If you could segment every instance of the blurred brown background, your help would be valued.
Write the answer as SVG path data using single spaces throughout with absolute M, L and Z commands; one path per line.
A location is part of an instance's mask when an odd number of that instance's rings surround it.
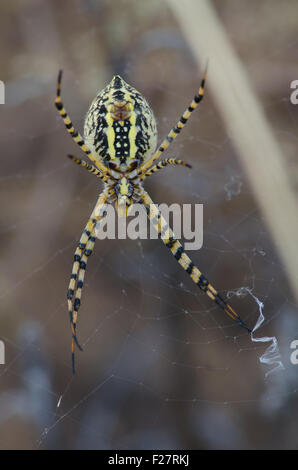
M 255 336 L 276 336 L 285 369 L 264 377 L 273 366 L 262 365 L 258 360 L 269 344 L 252 343 L 245 331 L 235 325 L 198 290 L 160 241 L 98 240 L 87 270 L 78 330 L 84 353 L 77 353 L 77 374 L 72 378 L 70 356 L 70 330 L 66 302 L 66 294 L 76 245 L 101 188 L 97 180 L 65 158 L 68 153 L 83 156 L 70 138 L 54 106 L 56 81 L 59 68 L 63 68 L 62 98 L 76 127 L 81 131 L 85 114 L 93 97 L 117 73 L 144 94 L 152 106 L 158 121 L 159 137 L 163 138 L 189 103 L 198 87 L 202 71 L 197 69 L 189 48 L 166 2 L 137 0 L 56 0 L 23 2 L 15 0 L 1 4 L 0 26 L 1 48 L 1 80 L 6 84 L 6 105 L 0 105 L 1 164 L 1 228 L 0 337 L 6 347 L 6 365 L 0 365 L 0 449 L 70 449 L 297 448 L 297 367 L 290 363 L 290 343 L 298 337 L 297 309 L 283 269 L 231 141 L 207 86 L 204 100 L 166 156 L 182 158 L 193 165 L 193 169 L 169 168 L 148 180 L 146 187 L 155 202 L 204 203 L 204 247 L 190 256 L 218 290 L 231 297 L 231 303 L 252 328 L 260 314 L 257 303 L 251 295 L 234 295 L 242 287 L 248 287 L 254 296 L 264 303 L 265 323 Z M 290 103 L 290 82 L 298 78 L 298 6 L 296 1 L 225 1 L 213 2 L 234 48 L 245 68 L 281 148 L 294 191 L 298 184 L 297 149 L 298 107 Z

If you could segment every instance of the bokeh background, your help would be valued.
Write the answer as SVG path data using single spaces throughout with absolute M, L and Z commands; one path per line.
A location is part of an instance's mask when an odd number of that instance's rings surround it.
M 160 139 L 164 137 L 188 104 L 198 87 L 202 72 L 197 66 L 168 2 L 138 0 L 30 0 L 1 2 L 0 28 L 1 48 L 1 79 L 6 85 L 6 103 L 0 107 L 1 165 L 1 226 L 0 339 L 5 342 L 6 363 L 0 367 L 0 449 L 131 449 L 298 448 L 297 413 L 298 366 L 290 362 L 290 343 L 298 337 L 297 305 L 289 288 L 287 276 L 225 125 L 218 113 L 217 104 L 207 86 L 204 100 L 166 156 L 187 160 L 194 168 L 168 168 L 148 180 L 146 187 L 156 203 L 204 203 L 204 247 L 191 255 L 193 260 L 252 328 L 260 315 L 258 300 L 264 304 L 265 322 L 255 336 L 276 336 L 284 369 L 278 368 L 266 377 L 278 364 L 262 364 L 259 359 L 271 343 L 254 343 L 246 333 L 219 310 L 195 286 L 159 240 L 98 240 L 88 266 L 78 329 L 84 353 L 77 353 L 77 374 L 72 378 L 70 355 L 71 337 L 66 302 L 66 294 L 76 245 L 101 188 L 99 181 L 65 158 L 68 153 L 83 156 L 69 136 L 54 106 L 56 82 L 59 67 L 64 69 L 62 93 L 64 103 L 76 127 L 82 132 L 84 116 L 93 97 L 117 73 L 144 94 L 156 114 Z M 290 102 L 290 83 L 298 77 L 298 4 L 292 0 L 238 1 L 212 1 L 235 51 L 241 61 L 281 149 L 292 189 L 297 194 L 297 139 L 298 107 Z

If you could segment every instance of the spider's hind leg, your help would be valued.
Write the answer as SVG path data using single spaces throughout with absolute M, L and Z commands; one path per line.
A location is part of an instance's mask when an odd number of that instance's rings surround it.
M 241 318 L 221 296 L 209 282 L 208 280 L 193 263 L 189 257 L 185 252 L 182 246 L 175 236 L 173 232 L 148 194 L 144 190 L 142 197 L 143 202 L 149 218 L 155 227 L 159 235 L 163 242 L 170 250 L 173 255 L 178 262 L 189 275 L 195 284 L 231 318 L 244 328 L 251 333 L 252 330 L 247 326 Z
M 73 265 L 72 272 L 67 293 L 68 310 L 70 319 L 72 335 L 72 361 L 73 373 L 74 371 L 74 349 L 75 343 L 79 349 L 79 350 L 83 350 L 77 338 L 76 329 L 77 320 L 78 312 L 80 304 L 81 290 L 83 284 L 80 281 L 80 276 L 82 257 L 84 256 L 84 252 L 90 238 L 91 232 L 93 232 L 96 223 L 96 219 L 90 218 L 81 236 L 79 244 L 75 252 Z M 80 288 L 80 296 L 78 300 L 77 293 Z
M 77 248 L 75 252 L 71 277 L 67 293 L 68 310 L 70 318 L 72 335 L 72 344 L 71 348 L 72 354 L 72 364 L 73 374 L 75 371 L 75 344 L 81 351 L 82 349 L 77 338 L 76 330 L 79 310 L 81 303 L 81 298 L 84 279 L 88 259 L 93 250 L 95 242 L 95 226 L 100 219 L 104 217 L 105 206 L 108 196 L 108 190 L 106 189 L 101 193 L 82 234 Z

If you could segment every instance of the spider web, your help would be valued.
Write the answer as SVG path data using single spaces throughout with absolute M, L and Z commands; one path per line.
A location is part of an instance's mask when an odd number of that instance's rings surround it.
M 167 153 L 167 157 L 182 158 L 192 164 L 193 168 L 168 168 L 151 177 L 145 186 L 155 203 L 204 203 L 204 242 L 202 250 L 188 252 L 193 261 L 254 331 L 252 337 L 223 313 L 191 280 L 159 240 L 97 240 L 94 253 L 88 262 L 77 333 L 85 352 L 76 352 L 77 374 L 72 377 L 70 357 L 70 330 L 65 298 L 76 245 L 102 185 L 94 178 L 64 158 L 69 152 L 79 156 L 81 152 L 71 141 L 53 106 L 56 72 L 62 64 L 65 71 L 62 87 L 63 101 L 76 127 L 82 129 L 83 116 L 96 91 L 118 72 L 149 99 L 158 121 L 159 139 L 164 137 L 188 104 L 199 82 L 198 72 L 187 47 L 169 11 L 151 1 L 149 5 L 119 1 L 123 14 L 119 20 L 117 7 L 108 2 L 75 2 L 71 23 L 67 12 L 71 4 L 67 1 L 58 7 L 52 1 L 42 8 L 32 5 L 5 12 L 19 21 L 19 37 L 25 40 L 25 45 L 7 53 L 7 77 L 0 77 L 6 83 L 6 104 L 1 106 L 1 126 L 3 173 L 0 179 L 3 205 L 2 212 L 1 328 L 0 339 L 5 342 L 6 364 L 0 366 L 0 448 L 138 449 L 225 448 L 296 448 L 297 370 L 290 360 L 290 344 L 298 335 L 297 307 L 288 286 L 286 275 L 228 134 L 206 86 L 206 97 L 186 127 Z M 248 30 L 252 13 L 243 1 L 230 19 L 231 6 L 228 2 L 219 12 L 237 47 L 284 153 L 295 186 L 297 131 L 297 108 L 290 103 L 290 82 L 298 77 L 291 65 L 297 57 L 297 42 L 291 35 L 295 15 L 291 6 L 286 9 L 289 26 L 286 34 L 275 35 L 274 25 L 278 14 L 277 3 L 267 21 L 269 33 L 264 42 L 260 30 L 261 16 L 255 25 L 256 41 L 250 35 L 244 40 L 238 25 Z M 125 34 L 130 25 L 131 15 L 137 20 L 129 41 Z M 273 70 L 278 72 L 269 84 L 266 80 Z M 69 34 L 76 51 L 69 48 Z M 112 39 L 109 30 L 118 31 Z M 10 34 L 3 25 L 3 34 Z

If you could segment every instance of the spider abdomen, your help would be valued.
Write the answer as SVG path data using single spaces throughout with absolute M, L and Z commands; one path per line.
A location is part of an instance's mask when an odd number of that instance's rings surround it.
M 153 113 L 146 99 L 136 90 L 128 84 L 119 76 L 115 76 L 107 87 L 96 96 L 89 109 L 86 116 L 84 128 L 84 135 L 86 143 L 94 156 L 107 166 L 111 163 L 119 170 L 125 172 L 132 161 L 137 160 L 138 166 L 150 158 L 155 150 L 157 141 L 157 136 L 156 121 Z

